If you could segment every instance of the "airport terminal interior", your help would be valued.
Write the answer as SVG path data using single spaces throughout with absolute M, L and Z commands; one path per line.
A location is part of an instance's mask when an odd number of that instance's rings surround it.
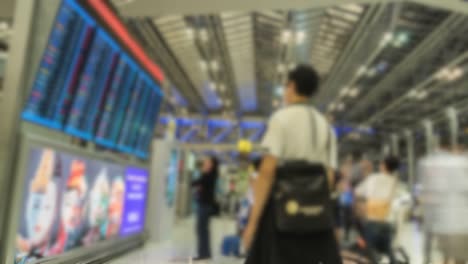
M 316 264 L 307 262 L 263 261 L 252 260 L 263 232 L 250 244 L 246 238 L 257 208 L 262 183 L 268 176 L 268 165 L 274 155 L 268 148 L 279 133 L 272 116 L 291 107 L 288 98 L 291 87 L 298 87 L 297 74 L 301 69 L 320 78 L 318 92 L 306 101 L 331 127 L 328 170 L 330 185 L 325 184 L 328 228 L 337 246 L 336 253 L 343 263 L 436 264 L 468 264 L 468 39 L 468 1 L 460 0 L 166 0 L 0 0 L 0 264 L 53 263 L 108 263 L 117 264 L 180 263 Z M 290 217 L 302 209 L 289 201 L 285 208 Z M 397 179 L 383 184 L 376 179 Z M 304 213 L 304 219 L 312 219 L 314 214 Z M 320 264 L 341 264 L 324 260 Z M 315 233 L 307 231 L 312 240 Z

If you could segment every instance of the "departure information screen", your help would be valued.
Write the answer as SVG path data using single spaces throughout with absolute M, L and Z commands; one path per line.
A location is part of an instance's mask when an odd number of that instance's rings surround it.
M 48 42 L 44 52 L 28 99 L 22 114 L 24 120 L 64 132 L 73 136 L 97 143 L 102 146 L 143 158 L 147 158 L 149 146 L 157 119 L 163 95 L 159 86 L 111 36 L 74 0 L 64 0 L 58 12 L 50 33 Z

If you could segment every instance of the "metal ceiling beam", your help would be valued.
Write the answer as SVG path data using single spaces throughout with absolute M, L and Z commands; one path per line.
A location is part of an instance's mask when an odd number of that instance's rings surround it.
M 215 135 L 211 141 L 211 143 L 215 143 L 216 144 L 221 142 L 231 134 L 234 130 L 235 127 L 236 129 L 236 125 L 230 125 L 230 126 L 223 128 L 219 133 Z
M 453 12 L 460 13 L 468 14 L 468 5 L 467 1 L 453 0 L 442 0 L 444 1 L 436 0 L 412 0 L 412 2 L 414 2 L 425 5 L 431 6 L 436 8 L 445 9 Z
M 212 151 L 238 151 L 237 145 L 235 144 L 222 144 L 202 143 L 184 143 L 186 144 L 181 144 L 181 148 L 186 149 L 184 150 L 199 151 L 209 150 Z M 262 150 L 261 146 L 257 144 L 253 144 L 253 151 L 258 151 Z
M 16 1 L 14 0 L 1 0 L 0 3 L 0 19 L 12 19 L 13 17 Z
M 370 65 L 381 53 L 385 46 L 381 45 L 378 45 L 370 54 L 366 59 L 363 64 L 364 65 Z M 349 83 L 346 84 L 347 87 L 353 87 L 357 81 L 358 81 L 361 76 L 357 74 L 354 75 L 354 76 Z M 392 22 L 387 29 L 389 31 L 393 31 L 395 27 L 394 23 L 398 17 L 397 13 L 392 20 L 393 24 Z M 399 7 L 395 7 L 398 9 L 399 11 Z M 386 33 L 382 32 L 382 35 Z M 357 73 L 357 69 L 356 68 L 356 73 Z
M 291 0 L 287 1 L 281 0 L 258 0 L 254 1 L 248 0 L 199 0 L 195 3 L 188 5 L 186 0 L 139 0 L 129 2 L 125 5 L 121 5 L 120 10 L 124 16 L 132 16 L 155 17 L 163 15 L 176 14 L 206 14 L 223 12 L 228 10 L 241 11 L 272 10 L 288 10 L 293 9 L 298 10 L 312 8 L 324 8 L 334 6 L 350 4 L 350 0 L 317 0 L 313 1 L 307 0 Z M 383 2 L 386 0 L 354 0 L 353 3 L 368 3 Z
M 370 124 L 377 120 L 390 111 L 399 105 L 400 105 L 406 100 L 408 100 L 406 93 L 395 100 L 389 105 L 382 110 L 373 114 L 364 124 Z M 414 87 L 408 89 L 408 91 L 415 90 L 423 88 L 437 78 L 435 76 L 436 72 L 427 78 L 425 80 Z M 445 66 L 447 67 L 451 67 L 455 66 L 462 61 L 468 58 L 468 52 L 465 52 Z M 440 87 L 439 85 L 435 85 L 425 89 L 429 93 L 434 90 Z M 462 89 L 466 86 L 464 81 L 462 81 L 457 85 L 457 89 Z M 445 108 L 447 105 L 439 105 L 434 108 Z M 425 101 L 428 107 L 433 107 L 433 104 L 427 104 L 430 102 Z M 401 118 L 401 116 L 397 116 L 397 118 Z M 420 116 L 416 117 L 420 119 Z
M 181 136 L 179 140 L 182 142 L 187 142 L 191 140 L 194 136 L 196 136 L 199 131 L 199 128 L 197 127 L 192 127 Z
M 229 74 L 231 82 L 232 92 L 233 90 L 232 96 L 235 100 L 237 106 L 238 112 L 248 109 L 253 105 L 256 109 L 258 106 L 256 88 L 254 64 L 255 44 L 254 38 L 253 25 L 254 22 L 251 13 L 244 13 L 242 17 L 239 13 L 237 17 L 242 19 L 243 23 L 239 24 L 231 23 L 231 18 L 227 15 L 220 15 L 217 20 L 222 28 L 219 29 L 222 34 L 224 42 L 223 56 L 225 56 L 227 62 L 229 62 Z M 241 46 L 237 45 L 236 40 L 242 39 L 243 45 Z M 238 31 L 240 29 L 244 29 L 244 33 L 239 35 Z M 246 25 L 245 21 L 249 21 L 248 27 L 244 26 Z
M 368 102 L 375 102 L 379 96 L 388 90 L 394 88 L 390 84 L 396 80 L 394 79 L 400 78 L 404 74 L 410 72 L 411 66 L 415 67 L 420 62 L 422 54 L 427 54 L 436 46 L 443 42 L 446 35 L 453 33 L 447 28 L 452 28 L 459 23 L 462 22 L 463 17 L 457 14 L 452 14 L 448 17 L 421 42 L 420 42 L 418 46 L 395 67 L 394 67 L 390 73 L 386 74 L 384 78 L 372 89 L 366 95 L 363 99 L 359 100 L 359 104 L 355 104 L 352 109 L 347 112 L 346 116 L 353 117 L 358 113 L 362 112 L 365 108 L 369 106 Z
M 371 5 L 365 12 L 362 17 L 359 21 L 355 30 L 347 44 L 332 67 L 330 71 L 329 77 L 327 78 L 322 86 L 322 91 L 319 95 L 316 100 L 318 102 L 324 102 L 326 103 L 330 101 L 333 95 L 337 94 L 338 90 L 342 87 L 336 84 L 342 80 L 343 80 L 344 76 L 343 71 L 345 70 L 344 66 L 348 64 L 350 60 L 354 58 L 352 55 L 355 53 L 356 49 L 360 47 L 362 42 L 365 40 L 367 35 L 371 33 L 369 30 L 369 26 L 376 22 L 374 14 L 382 12 L 382 6 L 378 5 Z
M 130 19 L 129 24 L 133 32 L 144 44 L 149 54 L 159 62 L 164 69 L 166 75 L 168 75 L 168 79 L 176 86 L 189 102 L 191 109 L 203 112 L 206 107 L 200 95 L 196 91 L 183 69 L 172 52 L 169 48 L 157 29 L 154 26 L 150 20 Z
M 234 75 L 234 71 L 232 65 L 232 61 L 229 55 L 228 44 L 220 16 L 219 15 L 211 17 L 210 21 L 216 38 L 219 44 L 220 53 L 221 53 L 223 68 L 222 66 L 223 71 L 226 75 L 225 81 L 227 82 L 226 86 L 230 87 L 229 92 L 229 97 L 234 100 L 233 104 L 234 108 L 240 111 L 240 106 L 239 97 L 237 96 L 238 92 L 238 88 L 235 81 Z M 224 105 L 225 109 L 231 108 Z

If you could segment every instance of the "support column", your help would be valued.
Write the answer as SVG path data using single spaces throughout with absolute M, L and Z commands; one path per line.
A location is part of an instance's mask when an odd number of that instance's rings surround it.
M 381 156 L 383 157 L 387 156 L 391 153 L 391 149 L 389 144 L 385 142 L 383 142 L 381 148 Z
M 424 120 L 423 123 L 425 135 L 426 154 L 428 154 L 432 152 L 435 148 L 436 147 L 434 143 L 435 143 L 433 129 L 433 122 L 430 120 Z
M 407 157 L 408 177 L 408 181 L 411 191 L 414 187 L 415 179 L 415 165 L 416 165 L 414 145 L 414 138 L 412 133 L 410 130 L 405 130 L 405 134 Z
M 2 93 L 2 100 L 0 104 L 1 121 L 0 124 L 0 263 L 15 263 L 11 252 L 14 252 L 14 240 L 13 235 L 17 233 L 9 225 L 14 217 L 19 215 L 19 209 L 11 207 L 12 203 L 14 184 L 14 176 L 16 172 L 15 166 L 18 161 L 20 138 L 20 115 L 28 89 L 26 86 L 26 69 L 30 60 L 31 38 L 37 3 L 41 1 L 19 0 L 15 2 L 15 9 L 13 17 L 13 23 L 14 33 L 11 37 L 9 55 L 5 75 L 4 87 Z M 50 9 L 55 8 L 51 2 Z
M 391 137 L 391 154 L 398 157 L 400 153 L 399 148 L 399 138 L 397 134 L 392 134 Z
M 450 139 L 451 145 L 453 148 L 457 146 L 458 142 L 459 124 L 458 118 L 458 114 L 456 109 L 452 107 L 449 107 L 446 111 L 447 116 L 449 121 L 449 125 Z

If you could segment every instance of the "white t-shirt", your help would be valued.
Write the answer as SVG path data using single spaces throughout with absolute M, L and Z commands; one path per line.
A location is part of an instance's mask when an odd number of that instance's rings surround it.
M 396 198 L 403 196 L 405 192 L 397 176 L 380 173 L 377 173 L 370 175 L 362 182 L 356 188 L 355 192 L 358 197 L 362 197 L 368 200 L 373 200 L 388 201 L 391 206 L 389 214 L 386 220 L 389 222 L 393 222 L 396 216 L 394 214 L 396 209 L 398 209 L 394 207 L 399 206 L 394 202 L 397 202 Z
M 388 200 L 393 200 L 396 194 L 396 188 L 398 188 L 398 179 L 394 176 L 382 173 L 374 173 L 376 174 L 369 175 L 362 183 L 357 186 L 356 190 L 356 194 L 361 197 L 369 199 Z
M 284 108 L 274 113 L 269 122 L 268 127 L 261 145 L 268 153 L 282 160 L 306 160 L 312 162 L 319 162 L 332 168 L 337 168 L 337 147 L 336 136 L 325 117 L 314 108 L 306 105 L 293 105 Z
M 443 151 L 439 151 L 421 160 L 419 166 L 419 173 L 422 181 L 423 193 L 422 200 L 423 204 L 425 220 L 428 229 L 437 234 L 468 234 L 468 221 L 465 220 L 468 213 L 468 157 Z

